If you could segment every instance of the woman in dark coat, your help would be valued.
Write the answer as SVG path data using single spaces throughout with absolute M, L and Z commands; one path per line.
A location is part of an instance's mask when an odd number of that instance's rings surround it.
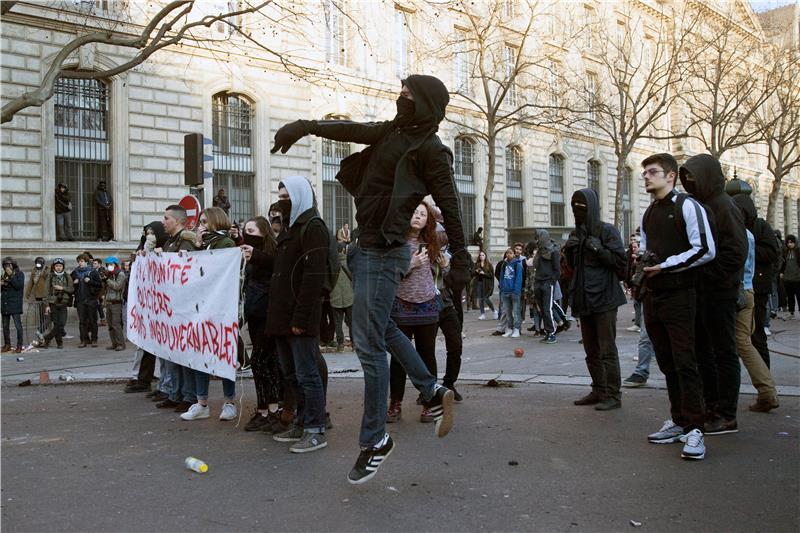
M 478 255 L 473 272 L 475 290 L 479 303 L 480 313 L 479 320 L 485 320 L 485 304 L 489 307 L 497 319 L 497 313 L 490 298 L 492 296 L 494 287 L 494 270 L 485 252 L 481 250 Z
M 25 283 L 24 273 L 20 271 L 16 262 L 11 257 L 7 257 L 2 260 L 2 304 L 1 302 L 3 337 L 4 341 L 2 352 L 11 352 L 10 331 L 10 320 L 13 319 L 17 335 L 16 353 L 21 353 L 23 344 L 23 333 L 21 317 L 23 309 L 23 294 Z

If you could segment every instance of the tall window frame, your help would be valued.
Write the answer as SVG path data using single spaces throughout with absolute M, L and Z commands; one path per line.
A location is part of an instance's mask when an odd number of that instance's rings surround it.
M 55 183 L 63 183 L 69 188 L 72 207 L 70 215 L 73 236 L 79 240 L 94 240 L 97 236 L 97 208 L 95 200 L 95 193 L 100 182 L 105 181 L 109 193 L 113 194 L 114 185 L 111 173 L 110 95 L 111 91 L 110 83 L 104 80 L 60 78 L 56 81 L 54 93 Z
M 471 81 L 470 77 L 471 63 L 468 35 L 465 30 L 456 29 L 454 33 L 455 38 L 454 63 L 454 85 L 457 92 L 464 94 L 471 94 Z
M 394 14 L 394 52 L 395 74 L 400 77 L 404 77 L 408 75 L 413 65 L 411 44 L 413 32 L 412 32 L 414 12 L 395 5 Z
M 792 233 L 790 227 L 791 229 L 791 199 L 788 195 L 784 197 L 783 201 L 783 205 L 784 229 L 784 237 Z
M 625 240 L 633 231 L 633 205 L 632 201 L 633 191 L 633 172 L 632 168 L 626 165 L 623 170 L 620 195 L 621 199 L 621 225 L 620 232 Z
M 565 208 L 565 181 L 564 177 L 565 165 L 565 158 L 559 154 L 554 153 L 549 156 L 548 167 L 548 171 L 550 194 L 550 225 L 554 227 L 562 227 L 566 225 Z
M 504 49 L 505 78 L 508 84 L 508 90 L 506 94 L 506 102 L 508 106 L 515 107 L 518 105 L 518 94 L 516 80 L 512 81 L 511 79 L 514 74 L 516 66 L 516 56 L 517 50 L 513 47 L 507 44 Z
M 476 142 L 469 137 L 461 136 L 454 140 L 454 175 L 462 216 L 462 221 L 467 242 L 469 243 L 476 229 L 476 202 L 475 169 Z
M 523 174 L 524 162 L 522 151 L 516 146 L 508 146 L 505 151 L 506 169 L 507 207 L 507 226 L 510 228 L 524 226 L 524 216 L 523 181 Z
M 595 159 L 591 159 L 587 161 L 587 187 L 594 190 L 599 196 L 600 192 L 602 169 L 601 163 Z
M 344 0 L 323 0 L 323 10 L 325 21 L 325 46 L 326 62 L 332 64 L 343 66 L 348 66 L 350 61 L 348 41 L 349 37 L 349 28 L 348 19 L 345 13 L 346 4 Z
M 323 193 L 322 210 L 323 219 L 331 230 L 335 232 L 346 223 L 352 228 L 354 227 L 354 211 L 352 198 L 341 183 L 336 180 L 336 176 L 339 171 L 341 161 L 352 153 L 350 143 L 322 138 L 321 142 L 322 184 Z M 325 119 L 345 119 L 348 117 L 329 115 Z
M 241 94 L 225 91 L 212 95 L 213 184 L 214 196 L 220 188 L 225 188 L 231 207 L 228 213 L 232 221 L 245 221 L 254 216 L 255 180 L 255 162 L 253 146 L 253 125 L 255 113 L 255 104 L 247 97 Z

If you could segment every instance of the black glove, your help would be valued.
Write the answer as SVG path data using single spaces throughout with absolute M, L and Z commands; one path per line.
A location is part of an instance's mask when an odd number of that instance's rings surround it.
M 567 249 L 579 246 L 580 242 L 580 237 L 574 233 L 572 233 L 569 237 L 564 246 L 565 249 Z
M 452 256 L 450 263 L 450 270 L 445 279 L 448 286 L 457 294 L 467 286 L 471 278 L 470 273 L 473 267 L 472 258 L 467 250 L 463 249 Z
M 601 241 L 596 237 L 592 236 L 588 236 L 584 241 L 586 248 L 590 250 L 595 253 L 599 253 L 603 248 Z
M 282 154 L 285 154 L 293 144 L 303 137 L 308 134 L 308 132 L 305 121 L 297 120 L 281 127 L 275 134 L 275 143 L 271 150 L 271 153 L 276 153 L 280 149 Z

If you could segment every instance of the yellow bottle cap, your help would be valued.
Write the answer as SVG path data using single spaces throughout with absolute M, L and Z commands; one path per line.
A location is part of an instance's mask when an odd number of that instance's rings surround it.
M 205 464 L 203 464 L 199 466 L 199 471 L 202 473 L 206 473 L 208 470 L 208 466 Z

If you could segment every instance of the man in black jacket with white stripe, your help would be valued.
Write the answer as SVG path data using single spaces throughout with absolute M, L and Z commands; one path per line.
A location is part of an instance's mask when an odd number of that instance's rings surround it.
M 681 457 L 688 459 L 703 459 L 705 454 L 704 435 L 705 410 L 702 384 L 695 352 L 695 328 L 697 267 L 712 260 L 715 255 L 715 244 L 707 214 L 700 204 L 686 195 L 679 195 L 674 189 L 678 174 L 678 164 L 671 154 L 662 153 L 650 156 L 643 161 L 645 188 L 655 199 L 641 219 L 641 248 L 655 255 L 657 263 L 643 268 L 647 277 L 644 301 L 644 317 L 647 331 L 653 345 L 659 367 L 666 377 L 672 419 L 666 422 L 660 430 L 648 436 L 650 442 L 659 444 L 686 441 Z

